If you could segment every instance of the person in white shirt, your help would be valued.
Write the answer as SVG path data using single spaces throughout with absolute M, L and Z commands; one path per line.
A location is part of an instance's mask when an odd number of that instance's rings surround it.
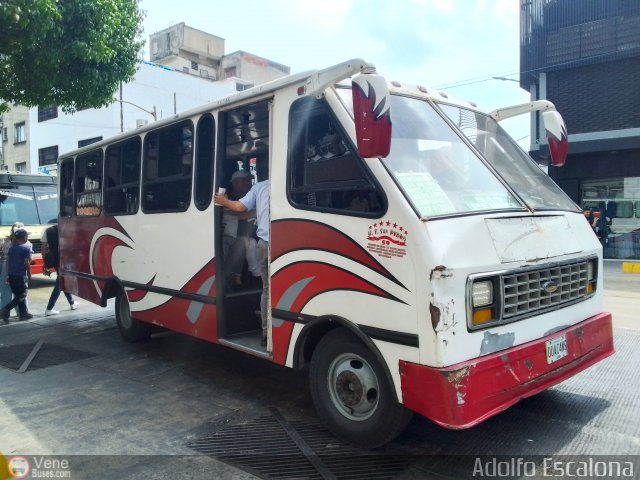
M 225 209 L 223 216 L 223 248 L 225 267 L 225 271 L 233 287 L 242 284 L 242 277 L 241 273 L 244 259 L 246 259 L 249 271 L 252 277 L 251 285 L 259 285 L 261 276 L 261 270 L 257 248 L 257 242 L 252 233 L 255 228 L 255 212 L 248 212 L 241 214 Z M 252 187 L 253 176 L 247 170 L 239 170 L 234 172 L 231 178 L 232 191 L 227 193 L 230 200 L 238 200 L 246 195 Z
M 255 210 L 257 218 L 258 253 L 260 262 L 263 287 L 261 299 L 261 306 L 262 328 L 263 334 L 262 345 L 266 346 L 267 341 L 268 315 L 269 288 L 268 269 L 269 240 L 270 218 L 269 206 L 270 192 L 268 175 L 264 175 L 265 179 L 255 184 L 247 194 L 238 200 L 232 200 L 228 198 L 226 194 L 215 193 L 214 200 L 215 205 L 224 207 L 234 212 L 240 213 Z

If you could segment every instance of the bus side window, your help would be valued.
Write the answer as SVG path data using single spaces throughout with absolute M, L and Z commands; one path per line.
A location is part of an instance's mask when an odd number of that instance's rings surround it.
M 191 197 L 193 145 L 193 125 L 189 120 L 147 134 L 144 143 L 144 177 L 142 199 L 142 207 L 145 212 L 154 213 L 186 211 L 189 206 Z
M 139 205 L 140 175 L 141 141 L 138 136 L 122 143 L 110 146 L 106 149 L 105 164 L 105 213 L 113 215 L 121 215 L 137 213 Z
M 102 177 L 103 151 L 100 149 L 78 156 L 76 160 L 75 178 L 76 192 L 76 215 L 81 216 L 96 216 L 100 214 L 102 209 Z
M 196 140 L 195 186 L 194 200 L 197 208 L 204 211 L 211 203 L 213 191 L 214 153 L 214 142 L 215 138 L 214 131 L 214 118 L 210 115 L 205 115 L 198 121 Z
M 290 134 L 289 161 L 290 172 L 289 193 L 290 199 L 297 208 L 316 210 L 324 210 L 350 215 L 374 217 L 381 213 L 383 206 L 383 199 L 376 185 L 367 172 L 363 161 L 358 157 L 356 148 L 351 145 L 346 136 L 322 100 L 307 98 L 297 101 L 292 107 L 290 117 L 291 130 Z
M 73 208 L 74 204 L 73 195 L 74 167 L 73 158 L 69 159 L 66 159 L 61 162 L 60 173 L 60 208 L 59 215 L 62 217 L 70 217 L 73 213 Z

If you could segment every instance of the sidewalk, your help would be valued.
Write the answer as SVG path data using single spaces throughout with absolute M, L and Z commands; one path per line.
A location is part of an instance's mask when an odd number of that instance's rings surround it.
M 624 273 L 622 268 L 623 260 L 604 260 L 604 283 L 605 295 L 623 296 L 640 299 L 640 274 L 636 273 Z
M 604 260 L 604 310 L 612 313 L 614 326 L 627 329 L 640 330 L 640 274 L 634 273 L 624 273 L 622 267 L 622 261 L 616 260 Z

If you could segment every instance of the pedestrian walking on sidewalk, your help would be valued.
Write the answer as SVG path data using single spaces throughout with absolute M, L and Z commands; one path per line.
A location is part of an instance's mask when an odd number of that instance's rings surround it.
M 8 264 L 6 281 L 8 281 L 14 298 L 7 304 L 3 308 L 0 313 L 0 317 L 5 323 L 9 322 L 10 311 L 14 308 L 18 306 L 19 314 L 19 320 L 26 320 L 34 317 L 28 312 L 26 301 L 28 289 L 28 283 L 31 277 L 30 263 L 32 259 L 32 252 L 30 244 L 28 246 L 28 232 L 22 228 L 18 228 L 14 230 L 15 242 L 8 251 L 7 266 Z
M 6 280 L 8 276 L 8 264 L 7 262 L 9 249 L 13 246 L 15 242 L 14 231 L 18 228 L 24 228 L 24 224 L 21 222 L 15 222 L 11 227 L 9 235 L 0 241 L 0 306 L 8 304 L 12 299 L 12 294 L 10 286 Z M 30 247 L 33 254 L 33 249 L 31 243 L 27 241 L 26 245 Z M 19 314 L 18 309 L 16 309 L 16 314 Z
M 45 229 L 41 238 L 42 252 L 45 270 L 44 271 L 45 275 L 50 276 L 54 268 L 56 272 L 56 279 L 54 287 L 49 299 L 45 312 L 45 316 L 55 315 L 61 313 L 54 309 L 56 303 L 61 293 L 60 284 L 60 279 L 58 271 L 59 267 L 59 234 L 57 224 Z M 77 309 L 78 305 L 71 294 L 67 292 L 63 292 L 70 306 L 71 310 Z

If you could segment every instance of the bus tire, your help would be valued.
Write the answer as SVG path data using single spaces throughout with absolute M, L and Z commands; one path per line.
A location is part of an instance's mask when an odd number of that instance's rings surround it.
M 151 332 L 151 325 L 132 318 L 126 293 L 122 292 L 116 297 L 115 311 L 116 313 L 116 320 L 121 336 L 128 342 L 137 342 L 149 339 Z
M 312 356 L 309 376 L 312 399 L 319 416 L 335 436 L 342 440 L 359 447 L 372 448 L 381 446 L 391 441 L 403 431 L 411 418 L 412 413 L 396 401 L 382 366 L 370 350 L 361 342 L 343 329 L 334 329 L 321 339 Z

